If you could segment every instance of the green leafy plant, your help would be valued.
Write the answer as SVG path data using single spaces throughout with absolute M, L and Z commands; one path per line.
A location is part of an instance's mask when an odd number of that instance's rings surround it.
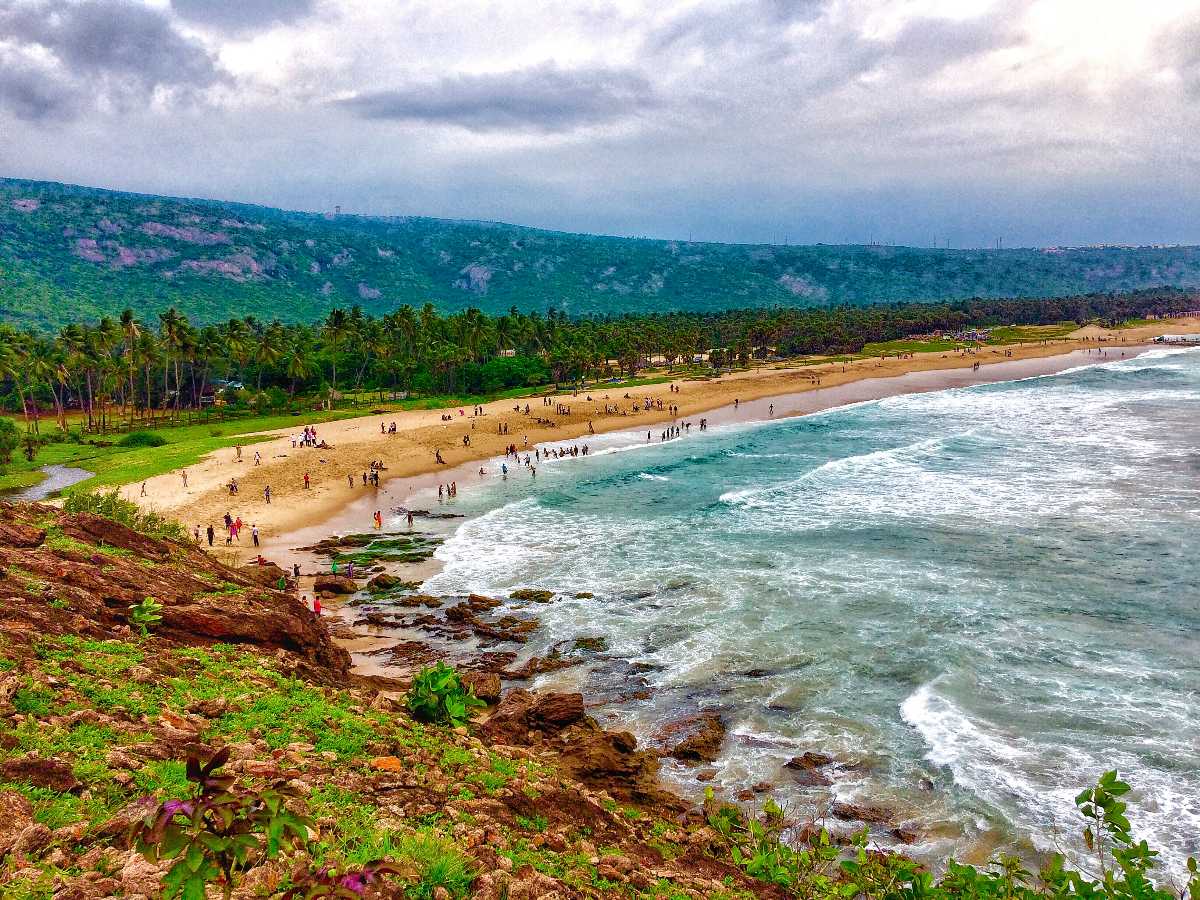
M 1101 900 L 1177 900 L 1182 894 L 1151 881 L 1149 875 L 1158 854 L 1143 841 L 1135 841 L 1122 797 L 1132 789 L 1111 770 L 1075 799 L 1085 823 L 1084 845 L 1094 854 L 1096 871 L 1092 874 L 1067 868 L 1063 855 L 1055 855 L 1037 878 L 1014 856 L 1000 856 L 983 869 L 949 860 L 941 880 L 909 858 L 870 847 L 866 828 L 853 837 L 847 849 L 835 846 L 825 828 L 805 827 L 798 845 L 783 843 L 782 834 L 793 826 L 780 807 L 768 800 L 759 818 L 747 818 L 738 807 L 717 801 L 711 789 L 706 791 L 705 810 L 710 827 L 727 846 L 732 861 L 750 876 L 795 897 L 892 898 L 911 900 L 1034 900 L 1038 898 Z M 1195 859 L 1188 859 L 1189 882 L 1181 896 L 1200 900 L 1200 867 Z
M 163 604 L 151 597 L 147 597 L 142 602 L 129 606 L 129 622 L 135 626 L 144 638 L 148 635 L 150 627 L 158 624 L 162 619 L 161 613 L 163 609 Z
M 423 669 L 414 677 L 407 699 L 408 708 L 415 718 L 425 722 L 458 726 L 467 724 L 474 709 L 487 705 L 475 696 L 473 689 L 464 685 L 457 671 L 440 660 L 436 665 Z
M 157 807 L 132 831 L 136 848 L 151 862 L 168 859 L 176 860 L 163 879 L 165 899 L 204 900 L 208 886 L 219 884 L 226 900 L 231 896 L 238 875 L 268 859 L 277 857 L 281 849 L 301 843 L 308 837 L 308 821 L 285 807 L 286 800 L 295 794 L 281 782 L 261 791 L 234 793 L 235 776 L 219 773 L 231 754 L 227 747 L 216 752 L 203 766 L 195 756 L 188 756 L 185 776 L 193 787 L 191 796 L 182 800 L 168 800 Z

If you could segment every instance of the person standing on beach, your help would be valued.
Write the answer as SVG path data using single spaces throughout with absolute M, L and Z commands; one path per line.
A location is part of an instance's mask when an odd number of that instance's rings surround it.
M 271 503 L 271 489 L 269 485 L 264 487 L 264 498 L 266 503 L 269 504 Z
M 305 490 L 309 489 L 310 485 L 310 476 L 308 472 L 305 472 L 303 478 L 303 485 Z
M 253 523 L 251 531 L 253 543 L 253 547 L 260 547 L 259 531 L 257 525 Z
M 186 489 L 188 486 L 188 480 L 187 471 L 185 468 L 181 473 L 183 487 Z
M 146 483 L 144 480 L 141 485 L 140 497 L 146 497 L 147 495 L 146 487 Z
M 211 548 L 214 542 L 215 532 L 213 526 L 209 524 L 206 530 L 208 544 Z
M 407 518 L 407 525 L 410 531 L 413 527 L 414 521 L 414 517 L 412 511 L 408 510 L 406 518 Z
M 354 486 L 354 478 L 352 474 L 347 474 L 348 485 L 352 490 Z

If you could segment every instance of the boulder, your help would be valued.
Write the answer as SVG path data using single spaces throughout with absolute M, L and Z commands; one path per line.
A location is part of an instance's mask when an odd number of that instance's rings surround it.
M 32 824 L 33 809 L 29 800 L 22 795 L 13 791 L 0 792 L 0 861 L 10 852 L 25 829 Z
M 587 720 L 584 710 L 582 693 L 534 693 L 521 689 L 513 689 L 503 697 L 492 715 L 480 728 L 480 733 L 486 738 L 497 743 L 524 743 L 528 732 L 538 732 L 545 735 L 557 734 L 572 725 L 582 723 Z
M 354 579 L 339 575 L 326 574 L 317 576 L 314 581 L 313 589 L 318 592 L 323 592 L 338 595 L 354 594 L 360 589 Z
M 469 672 L 460 674 L 460 679 L 465 686 L 471 688 L 474 692 L 475 696 L 489 704 L 496 703 L 501 699 L 501 683 L 500 678 L 496 673 Z
M 39 547 L 43 544 L 46 534 L 44 529 L 16 522 L 0 522 L 0 544 L 22 549 L 29 549 Z
M 561 770 L 570 777 L 590 786 L 605 790 L 618 799 L 645 802 L 679 804 L 678 799 L 664 793 L 657 783 L 659 761 L 654 753 L 637 750 L 635 737 L 629 732 L 613 732 L 597 730 L 577 733 L 562 751 L 560 762 Z
M 54 757 L 46 758 L 30 754 L 24 757 L 8 760 L 0 764 L 0 780 L 25 783 L 63 793 L 72 791 L 80 787 L 80 782 L 75 778 L 71 765 L 63 760 Z
M 384 592 L 392 590 L 404 583 L 402 579 L 396 576 L 386 573 L 381 573 L 370 579 L 368 583 L 368 589 L 374 592 Z
M 705 712 L 672 722 L 658 732 L 655 739 L 666 748 L 662 754 L 687 763 L 712 762 L 717 758 L 727 730 L 720 716 L 717 712 Z
M 832 764 L 836 760 L 831 756 L 824 753 L 809 751 L 798 756 L 792 757 L 783 767 L 794 770 L 806 771 L 815 769 Z

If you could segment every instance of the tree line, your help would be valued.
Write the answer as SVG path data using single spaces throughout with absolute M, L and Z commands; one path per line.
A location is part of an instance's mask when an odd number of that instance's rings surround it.
M 405 391 L 420 395 L 495 393 L 507 389 L 635 373 L 652 358 L 689 363 L 700 353 L 711 367 L 747 363 L 755 354 L 855 353 L 869 343 L 970 326 L 1106 322 L 1183 312 L 1196 306 L 1195 294 L 1169 288 L 1118 294 L 1100 294 L 1048 299 L 981 299 L 952 303 L 819 308 L 745 308 L 713 313 L 688 312 L 576 318 L 555 311 L 488 316 L 477 309 L 442 315 L 430 303 L 419 309 L 405 305 L 383 316 L 366 315 L 359 307 L 332 310 L 323 321 L 310 324 L 264 322 L 251 315 L 218 324 L 198 324 L 173 307 L 151 321 L 140 321 L 131 310 L 93 322 L 72 322 L 53 336 L 0 324 L 0 399 L 9 411 L 24 413 L 30 431 L 39 432 L 41 419 L 51 415 L 64 431 L 68 410 L 82 410 L 90 428 L 102 428 L 121 419 L 159 415 L 177 417 L 181 410 L 203 407 L 219 389 L 236 402 L 279 408 L 303 396 L 335 401 L 347 391 Z

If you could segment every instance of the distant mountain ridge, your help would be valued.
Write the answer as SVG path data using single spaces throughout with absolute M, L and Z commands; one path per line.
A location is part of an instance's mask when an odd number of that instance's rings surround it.
M 493 314 L 515 306 L 526 312 L 555 308 L 576 316 L 680 310 L 708 311 L 749 306 L 815 306 L 956 300 L 974 297 L 1044 297 L 1168 286 L 1200 288 L 1200 247 L 1109 247 L 995 250 L 950 250 L 879 246 L 791 246 L 707 243 L 573 234 L 491 222 L 410 217 L 325 216 L 232 202 L 128 193 L 48 182 L 0 179 L 0 320 L 53 329 L 73 320 L 117 314 L 127 306 L 146 319 L 174 305 L 202 323 L 252 314 L 260 318 L 311 322 L 337 306 L 359 305 L 373 313 L 429 302 L 446 311 L 475 306 Z

